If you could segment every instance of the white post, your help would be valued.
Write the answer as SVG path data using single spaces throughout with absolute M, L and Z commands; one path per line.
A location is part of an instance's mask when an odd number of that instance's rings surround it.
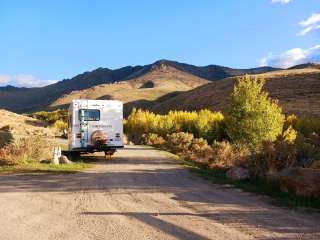
M 53 157 L 51 162 L 54 164 L 58 165 L 59 163 L 59 158 L 58 154 L 59 154 L 59 148 L 55 147 L 53 149 Z M 61 153 L 60 151 L 60 155 Z M 61 149 L 60 150 L 61 151 Z
M 60 158 L 62 154 L 61 149 L 61 147 L 59 145 L 57 148 L 58 154 L 58 158 Z

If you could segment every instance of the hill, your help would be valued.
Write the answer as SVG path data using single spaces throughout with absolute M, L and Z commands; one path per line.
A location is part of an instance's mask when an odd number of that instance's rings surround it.
M 154 101 L 161 102 L 161 97 L 167 95 L 171 96 L 175 95 L 179 91 L 181 92 L 190 90 L 194 88 L 208 83 L 209 81 L 182 71 L 168 65 L 160 65 L 154 66 L 145 74 L 127 81 L 123 81 L 118 83 L 102 84 L 84 90 L 74 91 L 59 98 L 50 105 L 50 108 L 62 108 L 66 106 L 74 99 L 82 98 L 87 99 L 115 99 L 120 100 L 125 104 L 124 106 L 125 116 L 129 113 L 133 107 L 148 108 L 151 106 Z
M 24 138 L 28 136 L 34 136 L 53 137 L 54 133 L 53 129 L 46 128 L 46 124 L 40 121 L 33 118 L 21 115 L 1 109 L 0 110 L 1 119 L 0 124 L 0 146 L 9 141 L 20 138 Z
M 54 84 L 38 88 L 18 88 L 10 86 L 4 87 L 0 87 L 0 108 L 7 109 L 16 112 L 28 112 L 40 110 L 50 109 L 50 106 L 56 106 L 60 104 L 67 103 L 67 101 L 61 101 L 60 98 L 75 91 L 80 91 L 104 84 L 109 84 L 121 82 L 125 82 L 129 80 L 137 79 L 151 72 L 160 67 L 167 66 L 169 70 L 175 70 L 170 74 L 170 80 L 175 80 L 174 71 L 178 71 L 193 77 L 199 79 L 199 78 L 211 81 L 219 80 L 228 77 L 242 75 L 247 73 L 254 74 L 277 70 L 273 68 L 267 67 L 248 69 L 234 69 L 216 65 L 211 65 L 200 67 L 188 64 L 165 60 L 161 60 L 151 64 L 140 66 L 129 66 L 113 70 L 106 68 L 99 68 L 90 72 L 86 72 L 69 79 L 65 79 Z M 168 86 L 166 91 L 154 93 L 155 98 L 168 93 L 168 89 L 175 91 L 182 91 L 186 90 L 185 88 L 179 89 L 180 88 L 172 89 L 176 83 L 169 84 L 169 81 L 163 77 L 162 78 Z M 140 95 L 126 101 L 134 101 L 139 98 L 144 99 L 144 95 Z M 119 86 L 132 86 L 130 83 Z M 188 86 L 193 86 L 192 79 Z M 124 91 L 129 89 L 126 87 L 122 90 Z M 142 93 L 147 94 L 148 90 Z M 152 90 L 149 91 L 151 96 Z M 115 87 L 120 91 L 119 87 Z M 107 90 L 105 94 L 109 94 Z M 191 79 L 190 77 L 185 79 Z M 107 88 L 105 86 L 101 88 Z M 87 91 L 92 91 L 92 89 Z M 156 91 L 157 89 L 152 89 Z
M 283 107 L 284 112 L 291 114 L 292 113 L 299 115 L 320 115 L 320 69 L 310 67 L 303 69 L 298 67 L 292 69 L 276 71 L 268 73 L 262 74 L 266 79 L 265 89 L 269 92 L 271 97 L 279 100 L 280 105 Z M 154 105 L 152 109 L 154 111 L 164 113 L 174 109 L 185 110 L 196 110 L 206 108 L 217 111 L 223 111 L 228 103 L 229 97 L 234 85 L 235 77 L 231 77 L 204 85 L 161 102 Z

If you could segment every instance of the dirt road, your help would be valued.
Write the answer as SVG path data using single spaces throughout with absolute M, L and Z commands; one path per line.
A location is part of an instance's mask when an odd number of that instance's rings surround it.
M 167 154 L 156 150 L 142 147 L 131 147 L 118 153 L 113 160 L 100 161 L 92 168 L 84 172 L 75 174 L 55 175 L 48 174 L 36 175 L 0 175 L 0 240 L 55 239 L 135 239 L 139 240 L 148 239 L 265 239 L 320 239 L 320 215 L 305 214 L 272 206 L 267 198 L 212 184 L 191 173 L 169 158 Z

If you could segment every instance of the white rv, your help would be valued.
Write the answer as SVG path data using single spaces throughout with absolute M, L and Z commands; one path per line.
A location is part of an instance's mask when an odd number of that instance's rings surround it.
M 107 155 L 111 155 L 115 152 L 117 148 L 123 148 L 123 105 L 121 101 L 107 100 L 90 100 L 80 99 L 78 100 L 73 100 L 69 107 L 68 130 L 68 139 L 69 151 L 72 156 L 80 155 L 81 152 L 88 152 L 103 151 Z

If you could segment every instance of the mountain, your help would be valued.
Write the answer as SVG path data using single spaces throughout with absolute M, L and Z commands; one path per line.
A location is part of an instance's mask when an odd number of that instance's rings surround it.
M 315 69 L 320 69 L 320 63 L 310 62 L 311 63 L 307 63 L 296 65 L 288 69 L 304 69 L 308 68 Z
M 279 103 L 282 107 L 284 112 L 288 114 L 305 115 L 313 115 L 320 116 L 320 69 L 314 68 L 302 68 L 299 67 L 286 70 L 282 70 L 261 74 L 259 76 L 264 76 L 266 80 L 265 89 L 270 93 L 270 97 L 279 100 Z M 198 87 L 187 92 L 181 93 L 173 97 L 159 103 L 156 103 L 152 108 L 153 111 L 164 113 L 173 110 L 197 110 L 205 108 L 217 111 L 224 111 L 228 103 L 230 94 L 232 91 L 236 77 L 230 77 L 222 80 L 209 83 Z
M 115 83 L 102 84 L 86 89 L 78 91 L 74 91 L 59 98 L 50 105 L 50 108 L 62 108 L 69 105 L 72 99 L 84 98 L 85 99 L 116 99 L 120 100 L 125 104 L 124 106 L 125 116 L 129 113 L 133 107 L 150 108 L 153 104 L 153 102 L 160 102 L 162 96 L 170 95 L 171 97 L 179 92 L 187 91 L 207 83 L 210 81 L 207 80 L 177 69 L 167 65 L 158 65 L 160 66 L 155 66 L 143 75 L 129 80 Z
M 168 85 L 165 90 L 157 88 L 148 91 L 136 90 L 134 94 L 127 92 L 129 88 L 124 88 L 122 92 L 128 95 L 124 98 L 128 103 L 138 100 L 136 99 L 145 100 L 153 99 L 156 97 L 160 97 L 170 93 L 173 94 L 177 91 L 184 91 L 199 85 L 199 79 L 202 79 L 202 84 L 206 81 L 213 81 L 220 80 L 224 78 L 246 74 L 254 74 L 278 70 L 273 68 L 268 67 L 248 69 L 236 69 L 215 65 L 210 65 L 202 67 L 166 60 L 161 60 L 151 64 L 140 66 L 129 66 L 113 70 L 106 68 L 99 68 L 90 72 L 86 72 L 69 79 L 65 79 L 56 83 L 44 87 L 34 88 L 18 88 L 10 86 L 4 87 L 0 87 L 0 108 L 7 109 L 16 112 L 28 112 L 42 110 L 46 110 L 63 105 L 65 107 L 69 102 L 61 99 L 67 99 L 66 95 L 70 94 L 75 97 L 88 96 L 95 98 L 101 97 L 100 94 L 90 94 L 76 95 L 75 91 L 89 90 L 84 92 L 93 92 L 92 88 L 102 85 L 123 82 L 127 82 L 132 80 L 137 82 L 141 81 L 145 81 L 146 86 L 152 83 L 146 83 L 150 80 L 142 76 L 160 76 L 154 73 L 158 69 L 168 68 L 167 75 L 171 78 L 159 77 L 163 83 Z M 171 82 L 181 78 L 181 75 L 189 74 L 185 76 L 183 82 L 186 86 L 181 87 L 177 82 Z M 102 88 L 109 89 L 110 85 L 97 88 L 101 90 Z M 132 85 L 132 82 L 123 84 L 127 87 Z M 110 90 L 105 90 L 104 95 L 110 94 Z M 148 94 L 153 97 L 145 97 L 144 94 Z M 118 85 L 117 91 L 121 92 Z M 143 80 L 138 80 L 141 76 Z M 194 85 L 193 80 L 197 81 Z M 120 96 L 115 94 L 113 97 Z M 152 72 L 154 74 L 147 75 Z M 156 80 L 154 77 L 152 81 Z

